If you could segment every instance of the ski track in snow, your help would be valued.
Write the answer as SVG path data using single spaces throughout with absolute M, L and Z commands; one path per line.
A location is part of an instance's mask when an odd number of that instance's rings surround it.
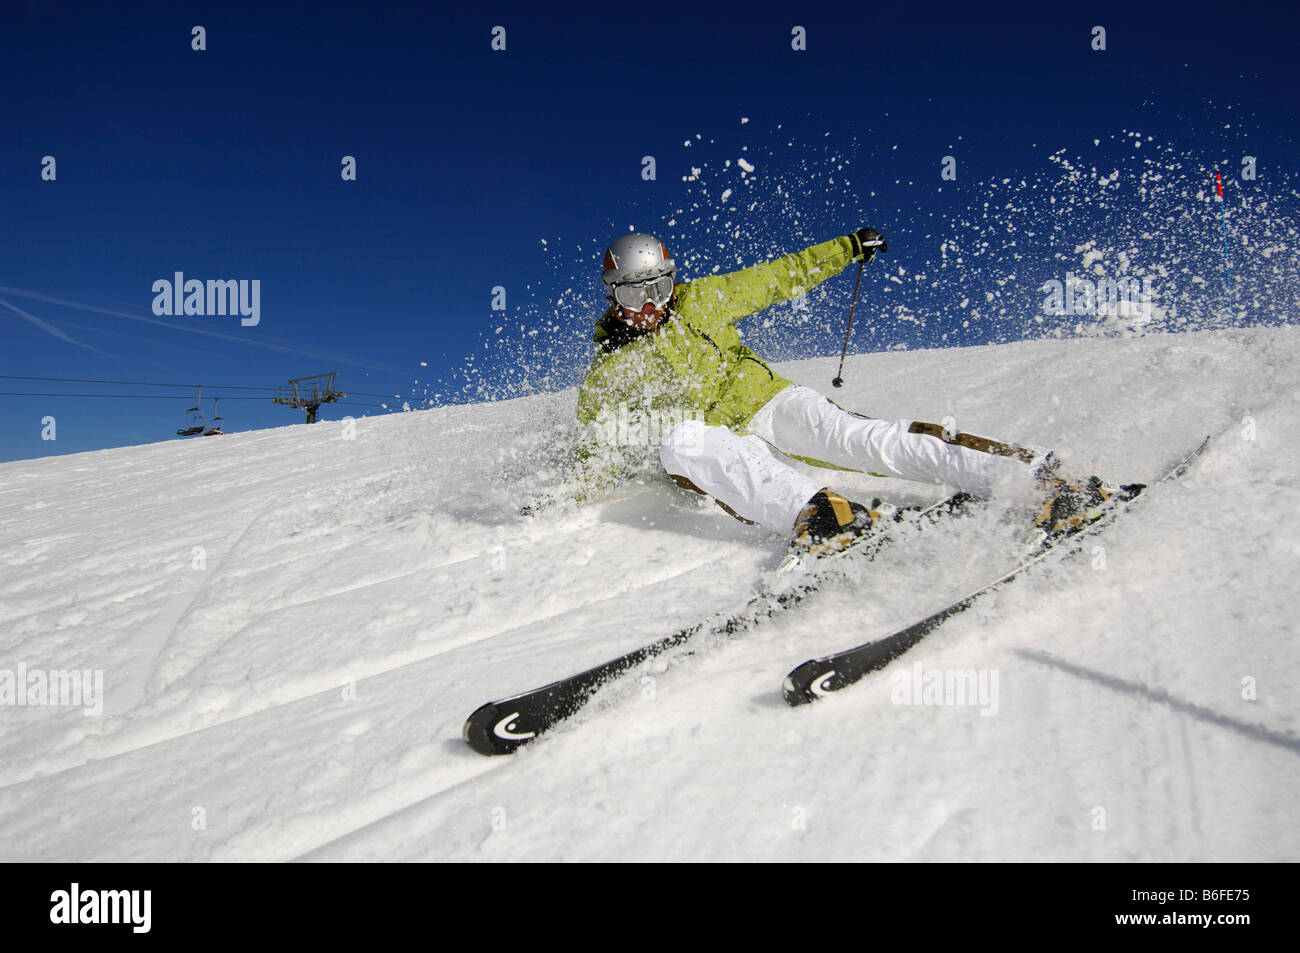
M 540 488 L 491 444 L 520 447 L 571 410 L 574 392 L 358 421 L 355 442 L 329 423 L 0 465 L 0 667 L 102 669 L 109 703 L 102 718 L 54 707 L 0 707 L 0 860 L 482 859 L 1297 860 L 1300 837 L 1289 818 L 1300 778 L 1293 593 L 1300 555 L 1300 489 L 1291 448 L 1300 443 L 1300 332 L 1286 327 L 851 357 L 839 401 L 879 417 L 955 418 L 966 431 L 1053 445 L 1070 461 L 1118 480 L 1146 479 L 1209 432 L 1216 440 L 1194 469 L 1098 537 L 1095 548 L 1026 575 L 952 620 L 885 672 L 808 709 L 790 710 L 779 700 L 780 677 L 796 663 L 912 620 L 997 571 L 1015 500 L 900 545 L 799 609 L 733 639 L 652 663 L 607 688 L 573 720 L 511 758 L 482 759 L 459 741 L 460 722 L 477 705 L 582 669 L 745 599 L 781 542 L 659 482 L 591 506 L 518 518 L 513 509 Z M 998 710 L 892 703 L 893 686 L 913 667 L 999 672 Z M 911 501 L 934 497 L 932 488 L 835 472 L 827 481 L 845 492 Z M 786 364 L 787 376 L 825 389 L 834 359 Z M 206 549 L 206 568 L 193 569 L 194 546 Z
M 622 601 L 635 596 L 638 590 L 647 586 L 670 586 L 676 580 L 726 561 L 735 552 L 727 552 L 658 573 L 629 586 L 581 605 L 560 607 L 555 611 L 526 618 L 505 628 L 478 633 L 442 644 L 433 652 L 393 664 L 370 669 L 354 668 L 351 676 L 358 682 L 379 677 L 401 669 L 431 661 L 441 655 L 459 650 L 489 639 L 514 636 L 540 626 L 552 627 L 563 618 L 599 610 L 602 604 Z M 110 741 L 96 753 L 96 761 L 133 753 L 144 748 L 176 740 L 240 720 L 253 718 L 276 709 L 319 696 L 331 697 L 338 694 L 337 687 L 314 690 L 241 714 L 207 723 L 201 727 L 139 742 L 127 739 L 124 745 L 115 748 Z M 339 595 L 351 595 L 368 588 L 408 579 L 418 571 L 411 571 L 383 579 L 342 587 L 318 598 L 293 602 L 284 609 L 309 606 Z M 485 558 L 480 555 L 451 561 L 433 568 L 440 570 Z M 42 766 L 46 774 L 78 768 L 79 762 L 53 769 L 47 764 Z M 10 781 L 0 780 L 0 789 L 22 783 L 26 777 Z M 153 642 L 152 632 L 142 636 Z M 193 595 L 187 597 L 187 602 L 193 602 Z M 558 670 L 557 677 L 567 672 Z

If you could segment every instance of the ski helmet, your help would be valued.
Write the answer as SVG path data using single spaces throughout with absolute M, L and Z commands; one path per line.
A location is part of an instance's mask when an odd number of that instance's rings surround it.
M 652 236 L 641 233 L 629 233 L 618 238 L 611 244 L 605 253 L 601 278 L 607 288 L 612 294 L 615 284 L 646 281 L 664 276 L 674 276 L 675 264 L 664 244 Z

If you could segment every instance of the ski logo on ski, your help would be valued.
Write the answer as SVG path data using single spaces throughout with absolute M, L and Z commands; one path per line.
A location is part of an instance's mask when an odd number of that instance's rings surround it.
M 513 730 L 517 725 L 517 721 L 520 716 L 520 712 L 516 711 L 500 719 L 493 727 L 493 734 L 498 738 L 508 741 L 522 741 L 530 739 L 536 736 L 536 732 L 525 732 L 517 733 Z
M 829 685 L 831 680 L 837 673 L 832 669 L 822 674 L 808 685 L 807 691 L 818 697 L 824 697 L 836 690 Z M 799 691 L 792 674 L 787 675 L 783 683 L 783 695 L 789 696 Z
M 834 691 L 830 686 L 830 681 L 836 674 L 835 670 L 833 669 L 826 673 L 823 677 L 817 680 L 810 686 L 810 690 L 816 695 L 823 697 Z

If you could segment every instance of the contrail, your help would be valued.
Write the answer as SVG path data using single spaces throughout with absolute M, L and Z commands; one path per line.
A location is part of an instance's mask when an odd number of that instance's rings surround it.
M 0 298 L 0 304 L 26 319 L 37 327 L 58 338 L 79 347 L 87 349 L 106 357 L 112 356 L 92 346 L 79 341 L 70 336 L 54 325 L 40 318 L 30 314 Z
M 120 311 L 72 301 L 21 289 L 0 286 L 0 293 L 27 298 L 51 304 L 115 316 L 165 328 L 273 350 L 283 351 L 297 355 L 369 369 L 397 372 L 397 369 L 384 364 L 362 360 L 349 356 L 293 344 L 282 344 L 248 335 L 243 336 L 201 329 L 174 322 L 168 322 Z M 30 315 L 23 315 L 34 320 Z

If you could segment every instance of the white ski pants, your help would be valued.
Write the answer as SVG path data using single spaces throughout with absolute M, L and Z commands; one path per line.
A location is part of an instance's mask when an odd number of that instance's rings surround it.
M 743 436 L 723 427 L 688 419 L 668 432 L 660 448 L 660 460 L 670 476 L 715 498 L 737 516 L 781 533 L 788 533 L 810 498 L 827 484 L 778 460 L 772 449 L 854 470 L 934 484 L 943 484 L 979 497 L 990 497 L 995 484 L 1004 479 L 1028 481 L 1034 465 L 1047 455 L 1043 448 L 1009 445 L 969 435 L 947 433 L 935 425 L 906 420 L 886 421 L 849 413 L 812 388 L 792 384 L 756 412 Z

